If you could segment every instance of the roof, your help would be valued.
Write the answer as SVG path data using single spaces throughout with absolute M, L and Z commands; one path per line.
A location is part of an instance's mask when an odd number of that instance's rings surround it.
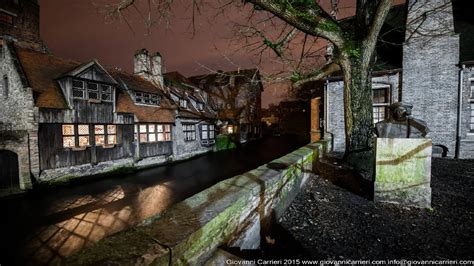
M 117 112 L 134 113 L 139 122 L 150 122 L 171 123 L 175 123 L 175 110 L 171 108 L 156 107 L 150 106 L 136 105 L 129 94 L 125 91 L 121 89 L 117 89 Z
M 33 91 L 34 100 L 37 107 L 47 108 L 64 109 L 68 108 L 61 89 L 56 79 L 63 74 L 81 65 L 79 61 L 65 60 L 57 57 L 53 55 L 16 47 L 16 51 L 22 68 L 29 84 Z
M 119 83 L 119 87 L 117 90 L 117 112 L 135 113 L 136 116 L 139 122 L 150 122 L 173 123 L 175 122 L 175 113 L 176 107 L 172 101 L 167 96 L 160 84 L 155 84 L 139 76 L 130 74 L 126 72 L 117 70 L 110 70 L 108 71 Z M 136 105 L 128 91 L 130 90 L 139 91 L 157 94 L 161 96 L 160 106 L 154 106 Z
M 188 102 L 186 109 L 178 106 L 178 116 L 186 118 L 199 118 L 216 119 L 216 114 L 210 107 L 208 102 L 204 98 L 203 94 L 204 92 L 200 89 L 188 79 L 178 72 L 170 72 L 165 74 L 164 73 L 165 82 L 168 86 L 171 92 L 177 95 L 178 97 L 186 99 L 191 99 L 196 102 L 203 104 L 203 110 L 201 111 L 197 110 L 192 104 Z

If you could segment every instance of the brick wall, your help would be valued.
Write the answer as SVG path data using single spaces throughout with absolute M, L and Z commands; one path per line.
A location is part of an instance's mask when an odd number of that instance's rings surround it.
M 426 121 L 430 131 L 428 137 L 433 139 L 433 145 L 440 144 L 445 146 L 449 149 L 448 156 L 454 156 L 456 143 L 457 110 L 458 102 L 458 67 L 456 66 L 459 62 L 459 36 L 454 34 L 454 28 L 452 20 L 452 9 L 449 4 L 447 8 L 441 9 L 442 13 L 430 12 L 420 31 L 442 33 L 438 36 L 427 34 L 423 35 L 415 33 L 403 45 L 403 101 L 414 105 L 412 113 L 414 117 Z M 435 0 L 428 3 L 424 0 L 413 2 L 413 6 L 408 16 L 409 20 L 418 17 L 439 6 L 443 6 L 447 0 Z M 409 25 L 407 29 L 411 29 L 417 25 Z

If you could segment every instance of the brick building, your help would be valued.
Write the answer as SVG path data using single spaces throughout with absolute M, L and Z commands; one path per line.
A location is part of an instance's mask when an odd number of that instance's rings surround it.
M 377 48 L 378 57 L 372 76 L 374 123 L 382 120 L 387 117 L 387 106 L 398 101 L 414 104 L 413 116 L 426 121 L 430 130 L 428 137 L 433 139 L 433 144 L 448 148 L 448 157 L 474 158 L 474 22 L 472 18 L 472 4 L 466 1 L 435 0 L 407 1 L 406 5 L 393 6 L 382 30 L 382 38 L 386 38 L 384 42 L 380 42 Z M 334 150 L 339 151 L 344 150 L 343 90 L 342 77 L 331 77 L 326 80 L 324 92 L 325 137 L 332 137 Z

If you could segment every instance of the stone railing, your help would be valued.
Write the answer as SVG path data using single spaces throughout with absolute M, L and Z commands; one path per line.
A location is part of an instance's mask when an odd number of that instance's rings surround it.
M 139 225 L 106 238 L 91 246 L 84 249 L 67 259 L 66 264 L 95 264 L 155 265 L 178 264 L 194 264 L 202 262 L 211 256 L 218 247 L 225 245 L 247 249 L 259 247 L 261 230 L 265 230 L 267 224 L 280 217 L 296 196 L 308 178 L 312 168 L 313 160 L 326 152 L 327 142 L 318 142 L 310 144 L 258 168 L 240 175 L 227 179 L 177 204 L 158 216 L 146 220 Z

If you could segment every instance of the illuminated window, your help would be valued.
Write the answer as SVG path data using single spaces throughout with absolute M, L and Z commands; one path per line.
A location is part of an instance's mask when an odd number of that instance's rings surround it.
M 116 125 L 106 125 L 108 126 L 102 125 L 95 125 L 94 127 L 95 141 L 96 146 L 111 145 L 117 144 L 116 129 Z
M 62 125 L 63 144 L 64 149 L 65 148 L 68 148 L 75 147 L 75 136 L 74 131 L 75 133 L 74 126 L 75 125 Z
M 107 125 L 107 144 L 111 145 L 113 144 L 117 144 L 117 136 L 116 125 Z
M 187 141 L 191 141 L 196 140 L 195 124 L 183 124 L 184 139 Z
M 165 141 L 171 141 L 171 125 L 167 124 L 165 125 L 164 126 L 164 131 Z
M 79 147 L 85 147 L 90 145 L 89 140 L 89 125 L 78 125 L 78 131 Z
M 387 118 L 387 113 L 388 107 L 390 103 L 389 96 L 389 91 L 390 87 L 386 86 L 387 87 L 379 87 L 373 88 L 373 122 L 376 123 L 381 121 Z
M 230 126 L 227 126 L 227 133 L 229 134 L 233 134 L 234 132 L 234 127 L 232 125 L 228 125 Z
M 167 124 L 141 124 L 143 125 L 139 125 L 139 128 L 140 132 L 139 131 L 140 142 L 156 142 L 171 141 L 171 126 Z
M 105 141 L 105 126 L 103 125 L 95 125 L 94 128 L 95 138 L 95 142 L 96 146 L 100 146 L 106 144 Z

